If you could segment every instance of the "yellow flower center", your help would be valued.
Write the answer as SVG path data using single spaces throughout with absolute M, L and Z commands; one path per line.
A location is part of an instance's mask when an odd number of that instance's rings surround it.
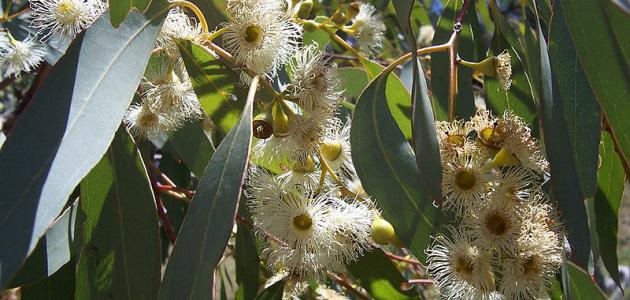
M 494 127 L 489 127 L 484 129 L 480 132 L 479 133 L 479 138 L 481 139 L 482 143 L 486 145 L 486 146 L 498 148 L 503 141 L 504 141 L 505 137 L 501 129 L 497 126 L 492 126 Z
M 523 274 L 528 275 L 537 275 L 542 273 L 542 259 L 543 258 L 538 255 L 532 255 L 526 259 L 522 265 L 523 270 Z
M 157 115 L 149 111 L 145 108 L 141 108 L 143 109 L 138 117 L 138 122 L 139 126 L 144 127 L 146 128 L 155 126 L 158 122 L 158 118 Z
M 456 272 L 463 275 L 468 276 L 472 275 L 472 274 L 474 270 L 474 265 L 472 261 L 469 257 L 464 255 L 461 255 L 454 258 L 453 267 Z
M 464 145 L 465 141 L 465 137 L 463 135 L 453 134 L 448 134 L 446 140 L 449 144 L 459 147 L 465 146 Z
M 315 163 L 311 156 L 309 154 L 306 159 L 302 160 L 298 160 L 293 163 L 291 170 L 295 172 L 302 173 L 311 173 L 315 171 Z
M 455 179 L 455 183 L 460 189 L 464 190 L 468 190 L 472 189 L 475 185 L 477 180 L 475 175 L 472 171 L 468 170 L 461 170 L 456 174 Z
M 321 146 L 322 154 L 327 161 L 334 161 L 339 158 L 340 154 L 341 156 L 342 147 L 341 143 L 331 142 L 327 142 L 329 143 L 325 143 Z
M 259 26 L 255 25 L 249 25 L 245 30 L 245 39 L 248 43 L 255 44 L 259 44 L 262 39 L 262 30 Z
M 311 217 L 307 213 L 303 213 L 298 215 L 293 218 L 293 224 L 298 230 L 305 231 L 309 230 L 312 226 L 313 221 Z

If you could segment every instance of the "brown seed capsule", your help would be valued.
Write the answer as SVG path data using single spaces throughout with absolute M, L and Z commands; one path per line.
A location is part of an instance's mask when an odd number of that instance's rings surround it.
M 262 139 L 266 139 L 270 137 L 273 133 L 273 128 L 272 124 L 273 120 L 271 113 L 268 111 L 266 111 L 261 113 L 255 117 L 252 124 L 253 128 L 253 135 L 257 138 Z

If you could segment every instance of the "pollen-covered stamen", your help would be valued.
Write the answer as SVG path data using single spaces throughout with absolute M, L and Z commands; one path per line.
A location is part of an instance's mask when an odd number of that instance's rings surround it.
M 452 145 L 458 147 L 463 147 L 466 140 L 466 137 L 462 135 L 457 134 L 453 134 L 447 133 L 446 141 Z
M 313 221 L 310 215 L 306 213 L 301 213 L 293 218 L 293 224 L 295 228 L 302 231 L 306 231 L 310 229 L 312 227 Z
M 471 276 L 473 273 L 474 269 L 474 265 L 471 258 L 467 256 L 463 255 L 455 257 L 454 256 L 453 263 L 453 267 L 456 272 L 464 277 Z
M 76 7 L 72 1 L 62 1 L 57 8 L 57 12 L 60 23 L 64 25 L 73 25 L 80 16 L 82 12 Z
M 464 190 L 468 190 L 472 189 L 475 185 L 477 181 L 475 174 L 475 173 L 470 170 L 461 170 L 456 174 L 455 181 L 456 185 L 460 188 Z
M 485 145 L 489 147 L 499 148 L 501 144 L 504 140 L 505 136 L 500 127 L 496 126 L 491 126 L 493 127 L 488 127 L 483 129 L 478 133 L 480 141 Z

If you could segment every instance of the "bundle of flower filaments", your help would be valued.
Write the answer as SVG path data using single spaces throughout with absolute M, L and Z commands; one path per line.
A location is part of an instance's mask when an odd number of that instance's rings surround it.
M 508 111 L 501 117 L 496 117 L 487 111 L 480 111 L 469 121 L 437 122 L 436 126 L 439 138 L 443 169 L 443 209 L 456 214 L 456 225 L 448 226 L 447 235 L 438 235 L 428 251 L 428 273 L 434 279 L 441 294 L 448 299 L 528 299 L 546 296 L 550 282 L 562 263 L 564 238 L 563 228 L 556 210 L 541 187 L 549 165 L 540 149 L 539 142 L 531 136 L 530 130 L 523 120 Z
M 271 270 L 288 276 L 293 284 L 323 278 L 329 272 L 343 271 L 344 265 L 360 256 L 363 251 L 369 247 L 371 224 L 377 213 L 358 185 L 347 183 L 357 181 L 351 158 L 349 138 L 349 122 L 342 124 L 336 115 L 341 99 L 339 81 L 336 76 L 334 67 L 327 65 L 323 55 L 316 46 L 307 46 L 298 51 L 289 64 L 291 83 L 286 90 L 286 99 L 277 98 L 267 109 L 255 118 L 254 133 L 259 139 L 254 146 L 253 159 L 261 165 L 251 167 L 247 184 L 248 203 L 254 223 L 260 234 L 265 240 L 265 248 L 262 256 Z M 260 166 L 281 166 L 276 175 Z

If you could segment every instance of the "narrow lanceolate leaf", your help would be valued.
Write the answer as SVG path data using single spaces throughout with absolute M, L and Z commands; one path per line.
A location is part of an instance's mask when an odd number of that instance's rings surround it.
M 252 105 L 254 94 L 251 89 L 240 119 L 237 123 L 223 140 L 212 157 L 201 180 L 178 236 L 177 240 L 167 266 L 160 291 L 159 299 L 210 299 L 212 295 L 212 276 L 214 269 L 222 255 L 233 226 L 233 221 L 237 208 L 249 155 L 252 133 Z
M 416 38 L 410 23 L 410 15 L 412 11 L 414 0 L 409 0 L 405 1 L 396 1 L 393 3 L 396 10 L 398 21 L 402 28 L 407 42 L 410 46 L 412 57 L 413 80 L 411 96 L 413 100 L 412 113 L 412 129 L 414 150 L 416 157 L 416 161 L 420 171 L 421 178 L 432 198 L 440 202 L 441 196 L 442 169 L 439 149 L 439 145 L 436 132 L 434 115 L 423 70 L 420 63 L 417 63 L 416 46 Z
M 242 90 L 235 88 L 239 81 L 238 75 L 219 60 L 210 54 L 202 47 L 191 43 L 187 41 L 182 41 L 179 45 L 180 51 L 191 79 L 192 85 L 204 111 L 225 135 L 237 122 L 245 101 L 245 95 Z
M 79 182 L 100 159 L 107 149 L 139 83 L 167 9 L 162 2 L 155 0 L 148 18 L 134 11 L 118 29 L 111 27 L 108 14 L 104 15 L 74 41 L 64 56 L 59 60 L 26 110 L 20 117 L 0 152 L 0 188 L 3 194 L 0 201 L 0 288 L 5 286 L 51 223 L 60 213 L 70 194 Z
M 440 219 L 440 211 L 433 205 L 432 200 L 424 186 L 420 181 L 420 174 L 411 147 L 396 124 L 385 101 L 385 90 L 387 74 L 382 74 L 371 82 L 362 94 L 355 109 L 351 132 L 351 144 L 354 149 L 362 149 L 351 154 L 358 174 L 368 194 L 375 198 L 383 212 L 384 217 L 393 225 L 399 238 L 408 246 L 416 257 L 425 259 L 425 250 L 430 242 L 430 235 L 436 233 Z
M 615 151 L 614 145 L 609 133 L 605 132 L 602 137 L 602 143 L 600 149 L 600 153 L 601 163 L 598 174 L 598 186 L 594 201 L 595 221 L 601 257 L 603 262 L 614 281 L 621 287 L 618 267 L 617 248 L 619 213 L 623 195 L 625 179 L 626 179 L 622 163 L 618 155 Z
M 114 27 L 118 27 L 123 20 L 125 19 L 132 8 L 136 8 L 140 11 L 144 11 L 148 6 L 152 0 L 109 0 L 110 19 L 111 23 Z
M 581 268 L 576 265 L 572 263 L 568 263 L 567 266 L 568 271 L 567 274 L 568 279 L 568 283 L 570 287 L 570 297 L 567 297 L 567 299 L 579 300 L 603 300 L 607 299 L 605 294 L 596 284 L 589 274 Z M 564 292 L 567 294 L 567 291 Z
M 550 165 L 551 180 L 553 197 L 562 211 L 567 229 L 573 260 L 583 267 L 588 266 L 591 248 L 590 241 L 590 230 L 588 226 L 586 210 L 583 191 L 575 185 L 579 181 L 577 173 L 577 162 L 571 154 L 574 152 L 565 119 L 564 102 L 570 100 L 562 97 L 558 92 L 557 84 L 555 90 L 546 41 L 539 27 L 538 34 L 540 65 L 540 75 L 538 81 L 539 99 L 545 147 Z
M 86 219 L 83 228 L 83 243 L 77 269 L 77 286 L 75 295 L 79 299 L 99 299 L 103 298 L 126 299 L 155 299 L 159 288 L 161 262 L 159 226 L 151 185 L 140 154 L 125 128 L 121 125 L 109 149 L 100 161 L 81 183 L 81 207 Z
M 63 212 L 60 217 L 56 219 L 40 240 L 36 247 L 10 283 L 9 287 L 15 287 L 34 284 L 34 283 L 52 275 L 69 262 L 75 254 L 78 242 L 74 238 L 80 238 L 75 235 L 79 233 L 76 226 L 79 221 L 77 217 L 80 208 L 78 198 L 74 203 Z
M 612 129 L 613 139 L 620 148 L 625 168 L 629 171 L 628 160 L 630 156 L 630 135 L 626 134 L 630 128 L 630 106 L 626 104 L 630 96 L 630 63 L 624 55 L 623 49 L 627 49 L 630 43 L 627 37 L 616 33 L 622 31 L 627 32 L 630 22 L 619 23 L 606 14 L 604 7 L 608 1 L 576 0 L 574 1 L 559 1 L 556 5 L 561 5 L 564 17 L 573 41 L 574 46 L 589 83 L 601 106 Z
M 393 300 L 412 299 L 419 299 L 418 294 L 413 290 L 403 291 L 400 286 L 407 281 L 401 274 L 393 263 L 386 257 L 381 249 L 377 248 L 371 251 L 366 253 L 358 260 L 347 266 L 351 274 L 356 278 L 358 283 L 375 299 L 389 299 Z
M 20 289 L 21 299 L 53 300 L 62 299 L 73 299 L 75 287 L 75 268 L 74 259 L 64 265 L 54 274 L 49 277 L 43 279 L 32 285 L 28 285 Z
M 598 154 L 601 126 L 601 116 L 599 106 L 586 78 L 571 42 L 570 35 L 562 14 L 561 5 L 555 5 L 551 28 L 549 45 L 550 59 L 555 77 L 555 86 L 557 90 L 557 102 L 561 104 L 567 129 L 569 136 L 572 158 L 575 163 L 581 191 L 584 199 L 594 196 L 596 190 Z
M 197 121 L 186 125 L 171 135 L 168 142 L 168 147 L 172 148 L 177 155 L 181 158 L 195 176 L 199 178 L 202 176 L 207 164 L 215 150 L 209 138 L 206 134 L 203 128 L 203 121 Z
M 449 60 L 447 52 L 437 52 L 431 54 L 431 68 L 432 72 L 431 85 L 432 94 L 437 117 L 441 120 L 445 120 L 448 107 L 449 83 Z M 475 111 L 473 90 L 472 87 L 472 69 L 459 66 L 457 77 L 458 84 L 456 101 L 457 103 L 455 113 L 457 118 L 465 118 L 473 115 Z M 448 41 L 453 31 L 454 21 L 464 2 L 463 0 L 446 0 L 444 10 L 436 26 L 436 31 L 433 40 L 433 44 L 437 45 Z M 475 13 L 474 9 L 469 9 L 462 23 L 462 28 L 458 40 L 458 51 L 460 56 L 464 59 L 471 61 L 476 60 L 475 47 L 475 38 L 473 34 L 473 22 L 478 22 Z

